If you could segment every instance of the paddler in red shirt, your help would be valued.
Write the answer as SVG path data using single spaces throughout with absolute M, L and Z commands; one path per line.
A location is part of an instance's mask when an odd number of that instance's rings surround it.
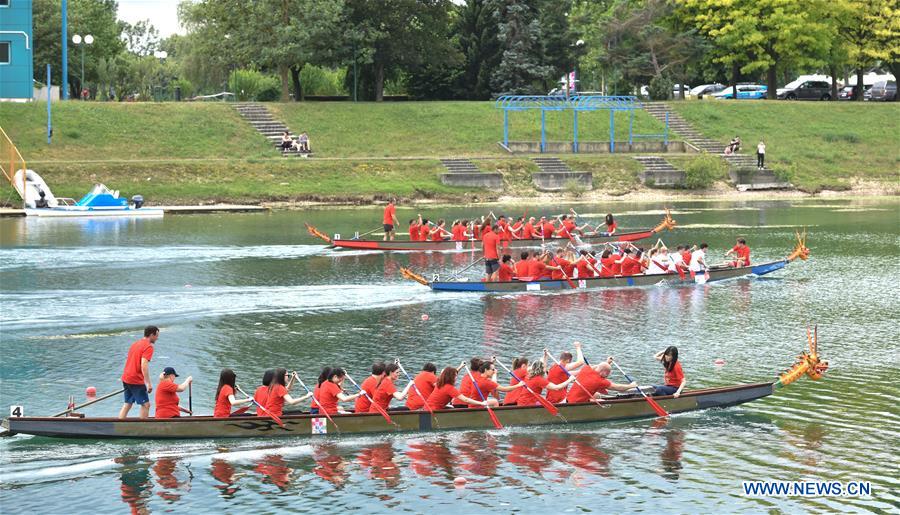
M 368 396 L 361 396 L 356 399 L 354 412 L 358 413 L 364 413 L 368 412 L 371 405 L 369 398 L 373 397 L 376 389 L 384 377 L 386 364 L 383 362 L 377 362 L 372 365 L 371 371 L 371 375 L 361 382 L 360 388 L 368 394 Z
M 466 231 L 467 221 L 456 221 L 452 224 L 451 231 L 452 237 L 452 241 L 466 241 Z
M 419 230 L 419 236 L 418 234 L 419 241 L 427 241 L 431 232 L 430 223 L 428 219 L 423 219 L 420 225 Z
M 268 413 L 264 412 L 267 415 L 271 414 L 277 417 L 281 417 L 283 413 L 283 409 L 285 405 L 296 405 L 313 396 L 313 393 L 308 393 L 298 398 L 294 398 L 288 393 L 293 383 L 293 377 L 289 377 L 287 370 L 283 368 L 276 368 L 273 375 L 273 378 L 268 390 L 265 408 Z
M 521 239 L 535 239 L 535 217 L 530 217 L 527 223 L 526 222 L 523 226 L 521 235 Z
M 436 371 L 436 366 L 432 363 L 426 363 L 423 367 L 421 372 L 414 377 L 413 382 L 416 388 L 407 396 L 406 406 L 411 410 L 418 410 L 423 409 L 426 401 L 433 391 L 437 380 Z
M 531 259 L 529 269 L 529 275 L 533 281 L 551 278 L 551 274 L 548 268 L 547 263 L 549 259 L 549 253 L 537 254 Z
M 598 225 L 595 231 L 604 233 L 607 237 L 615 234 L 617 229 L 617 224 L 614 219 L 613 215 L 610 213 L 606 215 L 604 224 Z M 600 231 L 600 230 L 605 223 L 605 231 Z
M 383 225 L 384 233 L 383 240 L 387 241 L 388 239 L 393 240 L 394 238 L 394 227 L 400 225 L 395 213 L 395 204 L 396 200 L 392 198 L 389 201 L 384 211 L 383 218 Z
M 213 416 L 217 418 L 226 418 L 231 416 L 231 410 L 234 405 L 244 404 L 252 402 L 251 398 L 238 399 L 234 396 L 236 388 L 236 375 L 234 371 L 226 368 L 221 371 L 218 385 L 215 396 L 215 406 Z
M 524 381 L 527 387 L 519 397 L 517 401 L 517 405 L 522 406 L 531 406 L 540 404 L 536 397 L 541 394 L 544 388 L 551 391 L 560 390 L 564 390 L 574 381 L 575 377 L 571 376 L 561 383 L 555 383 L 551 382 L 545 377 L 546 371 L 546 360 L 549 352 L 545 349 L 544 354 L 541 361 L 531 363 L 528 372 L 528 378 Z
M 541 217 L 540 226 L 540 234 L 542 239 L 546 239 L 553 238 L 554 233 L 556 230 L 552 222 L 548 221 L 545 217 Z
M 521 235 L 524 224 L 524 217 L 519 217 L 510 227 L 510 231 L 512 238 L 521 239 Z
M 192 377 L 188 376 L 183 383 L 179 384 L 175 383 L 175 379 L 178 375 L 173 367 L 166 367 L 160 377 L 160 381 L 157 386 L 155 400 L 156 405 L 155 412 L 155 418 L 170 418 L 179 417 L 181 412 L 192 414 L 189 410 L 180 407 L 177 393 L 186 390 L 192 381 Z
M 655 355 L 655 359 L 661 362 L 665 370 L 664 379 L 665 385 L 658 386 L 654 384 L 655 395 L 672 395 L 677 399 L 686 385 L 686 380 L 680 363 L 678 359 L 678 349 L 674 346 L 670 346 Z
M 524 357 L 520 357 L 513 360 L 511 369 L 514 376 L 510 378 L 510 386 L 514 386 L 518 384 L 524 384 L 524 380 L 527 378 L 528 368 L 528 360 Z M 517 404 L 518 398 L 524 390 L 524 389 L 517 389 L 510 392 L 505 396 L 503 403 L 505 405 L 513 405 Z
M 547 376 L 547 380 L 552 383 L 562 383 L 566 381 L 572 372 L 585 364 L 584 358 L 582 352 L 582 344 L 579 342 L 574 342 L 574 346 L 576 351 L 576 358 L 573 362 L 573 355 L 568 352 L 561 352 L 559 359 L 559 363 L 550 367 Z M 547 400 L 553 403 L 558 403 L 563 402 L 566 398 L 567 390 L 564 388 L 556 390 L 548 390 L 545 396 Z
M 274 375 L 274 369 L 265 370 L 262 380 L 262 385 L 258 387 L 254 393 L 253 398 L 256 403 L 256 416 L 266 416 L 262 408 L 266 405 L 267 400 L 268 390 Z
M 500 248 L 500 238 L 499 234 L 500 230 L 499 226 L 495 224 L 492 228 L 484 233 L 482 243 L 486 274 L 484 280 L 487 281 L 496 281 L 498 277 Z
M 362 395 L 362 391 L 355 394 L 345 394 L 343 390 L 343 385 L 346 375 L 345 371 L 340 368 L 325 367 L 320 374 L 312 406 L 317 409 L 319 413 L 332 414 L 343 412 L 339 406 L 338 402 L 348 402 L 356 399 Z
M 154 350 L 153 344 L 157 341 L 159 334 L 159 328 L 151 325 L 146 327 L 144 331 L 144 337 L 138 340 L 131 345 L 128 352 L 123 373 L 121 377 L 124 391 L 124 402 L 119 414 L 120 419 L 126 418 L 133 404 L 137 403 L 140 407 L 140 418 L 149 418 L 150 404 L 149 395 L 153 390 L 149 374 L 149 364 L 152 358 Z
M 566 257 L 564 249 L 557 249 L 556 255 L 555 259 L 551 259 L 550 263 L 546 264 L 546 268 L 552 271 L 551 275 L 551 279 L 556 280 L 562 280 L 567 278 L 571 278 L 574 271 L 574 266 Z
M 477 371 L 473 371 L 473 376 L 476 376 L 477 389 L 473 388 L 475 398 L 481 400 L 481 395 L 493 406 L 499 406 L 499 396 L 498 392 L 510 392 L 524 387 L 524 383 L 518 382 L 514 385 L 506 386 L 500 385 L 496 380 L 497 369 L 492 361 L 483 361 Z M 469 403 L 468 407 L 473 408 L 479 407 L 479 405 Z
M 449 235 L 451 234 L 445 228 L 445 222 L 443 219 L 439 219 L 438 223 L 433 229 L 429 231 L 429 237 L 430 241 L 444 241 L 445 234 Z
M 576 376 L 577 384 L 572 385 L 565 400 L 569 404 L 586 402 L 600 398 L 610 390 L 620 391 L 623 392 L 637 387 L 637 383 L 621 384 L 613 383 L 607 379 L 611 372 L 611 365 L 613 358 L 609 357 L 607 361 L 593 365 L 585 366 L 580 370 Z
M 473 399 L 461 394 L 454 386 L 458 372 L 456 368 L 452 367 L 445 367 L 442 371 L 436 382 L 435 389 L 428 398 L 427 403 L 428 407 L 432 410 L 436 410 L 445 409 L 451 401 L 457 400 L 463 403 L 474 404 L 477 406 L 487 406 L 488 402 Z M 465 361 L 460 366 L 461 369 L 465 364 Z
M 411 219 L 409 223 L 409 227 L 408 232 L 410 241 L 419 241 L 419 237 L 420 227 L 423 221 L 420 214 L 417 219 Z
M 520 260 L 515 263 L 515 276 L 520 280 L 528 280 L 530 277 L 530 265 L 531 267 L 530 253 L 527 251 L 523 251 L 520 255 Z
M 498 280 L 503 282 L 507 282 L 512 281 L 515 272 L 512 265 L 512 257 L 508 254 L 504 254 L 501 260 L 500 267 L 498 271 Z
M 726 258 L 733 253 L 736 259 L 731 264 L 732 267 L 741 267 L 750 265 L 750 250 L 746 243 L 745 239 L 739 238 L 736 245 L 724 254 Z
M 475 392 L 472 380 L 468 373 L 463 373 L 462 370 L 465 365 L 464 362 L 457 369 L 458 373 L 462 373 L 462 378 L 460 382 L 459 391 L 462 395 L 472 398 L 479 398 Z M 478 357 L 474 357 L 470 359 L 469 368 L 472 372 L 472 375 L 477 379 L 479 375 L 478 371 L 483 363 L 482 359 Z M 454 407 L 465 407 L 465 403 L 461 402 L 453 402 Z
M 581 250 L 578 257 L 575 262 L 575 269 L 577 272 L 577 278 L 582 279 L 595 277 L 599 275 L 591 262 L 591 258 L 589 254 L 586 250 Z
M 390 402 L 395 399 L 399 401 L 405 399 L 409 392 L 412 383 L 407 384 L 405 388 L 401 391 L 397 390 L 395 383 L 398 379 L 400 374 L 399 366 L 395 363 L 386 364 L 384 378 L 375 390 L 373 401 L 368 413 L 379 413 L 378 407 L 386 411 L 390 408 Z

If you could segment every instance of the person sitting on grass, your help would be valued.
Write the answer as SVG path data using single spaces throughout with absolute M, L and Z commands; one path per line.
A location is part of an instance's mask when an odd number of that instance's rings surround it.
M 288 150 L 292 148 L 294 144 L 294 142 L 290 135 L 289 131 L 284 131 L 282 135 L 280 147 L 282 151 Z

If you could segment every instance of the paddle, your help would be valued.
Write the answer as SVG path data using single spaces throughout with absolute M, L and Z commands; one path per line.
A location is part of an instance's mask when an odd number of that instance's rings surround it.
M 487 402 L 487 399 L 482 392 L 475 379 L 467 363 L 464 367 L 467 369 L 467 373 L 474 387 L 482 401 L 485 402 L 485 407 L 496 429 L 503 429 L 503 427 L 496 415 Z
M 572 289 L 576 289 L 577 287 L 575 284 L 568 276 L 565 272 L 562 265 L 558 262 L 554 255 L 551 254 L 551 258 L 556 265 L 556 266 L 560 268 L 560 271 L 564 278 L 568 283 Z
M 418 388 L 411 376 L 407 373 L 405 369 L 400 362 L 399 357 L 395 361 L 401 371 L 406 377 L 419 397 L 421 398 L 424 404 L 423 405 L 428 412 L 434 417 L 436 422 L 436 416 L 433 409 L 428 405 L 427 399 Z
M 96 398 L 92 400 L 77 406 L 70 407 L 63 411 L 50 416 L 53 417 L 61 417 L 76 410 L 93 404 L 109 398 L 124 392 L 124 388 L 105 395 L 101 397 Z
M 520 379 L 501 362 L 495 358 L 495 362 L 498 364 L 514 378 L 519 382 L 523 383 L 523 387 L 535 397 L 536 397 L 539 403 L 553 415 L 558 417 L 559 413 L 557 408 L 543 397 L 537 394 L 528 386 L 526 382 Z
M 582 389 L 588 396 L 594 402 L 600 407 L 600 400 L 595 398 L 594 395 L 575 378 L 574 383 Z M 556 365 L 560 367 L 567 376 L 568 377 L 572 377 L 572 374 L 551 354 L 550 356 Z M 585 366 L 589 366 L 586 359 L 584 359 L 585 363 Z
M 340 434 L 340 429 L 339 427 L 332 418 L 327 412 L 318 400 L 315 395 L 305 384 L 295 371 L 293 373 L 293 377 L 296 378 L 300 385 L 310 394 L 312 398 L 314 403 L 318 406 L 320 412 L 324 414 L 329 421 L 333 424 Z
M 463 272 L 471 268 L 476 264 L 484 260 L 484 256 L 474 261 L 467 266 L 453 274 L 448 280 L 452 280 L 458 276 Z
M 272 413 L 245 392 L 236 384 L 236 389 L 240 392 L 246 397 L 251 399 L 251 403 L 254 404 L 262 410 L 266 415 L 274 420 L 280 427 L 284 427 L 284 424 L 280 418 Z
M 188 383 L 189 401 L 189 406 L 188 411 L 191 417 L 192 415 L 193 417 L 192 402 L 192 383 Z
M 376 228 L 369 231 L 365 233 L 357 235 L 352 238 L 354 240 L 358 240 L 364 236 L 371 234 L 380 229 L 382 229 L 382 227 L 376 227 Z
M 385 419 L 389 424 L 395 425 L 386 411 L 380 406 L 374 402 L 374 401 L 365 390 L 363 390 L 347 373 L 346 375 L 347 379 L 368 399 L 372 406 L 375 406 L 379 412 Z
M 654 400 L 649 396 L 646 395 L 641 389 L 638 384 L 637 389 L 638 391 L 651 406 L 658 416 L 663 417 L 669 416 L 668 412 L 667 412 Z M 620 371 L 629 383 L 637 383 L 630 378 L 614 360 L 613 365 Z

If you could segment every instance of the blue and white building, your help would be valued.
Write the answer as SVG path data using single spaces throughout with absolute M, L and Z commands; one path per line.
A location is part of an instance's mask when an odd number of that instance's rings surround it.
M 32 0 L 0 0 L 0 101 L 28 101 L 32 99 L 33 93 L 33 55 Z

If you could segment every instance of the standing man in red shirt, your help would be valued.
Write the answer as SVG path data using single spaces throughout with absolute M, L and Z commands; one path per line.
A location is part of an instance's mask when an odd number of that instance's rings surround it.
M 394 239 L 394 227 L 400 225 L 395 213 L 395 199 L 391 198 L 384 210 L 383 221 L 384 236 L 383 239 L 385 241 Z
M 500 238 L 499 234 L 500 228 L 497 224 L 493 224 L 490 231 L 486 231 L 483 237 L 483 257 L 485 261 L 485 268 L 486 270 L 485 281 L 496 281 L 498 276 L 497 273 L 500 267 L 499 260 L 499 254 Z
M 154 350 L 153 344 L 158 340 L 159 328 L 151 325 L 146 327 L 144 331 L 144 338 L 138 340 L 132 344 L 128 352 L 123 373 L 121 377 L 124 390 L 124 403 L 119 414 L 120 419 L 126 418 L 133 404 L 137 403 L 140 407 L 140 418 L 148 418 L 150 411 L 149 393 L 153 390 L 149 374 L 149 366 Z

